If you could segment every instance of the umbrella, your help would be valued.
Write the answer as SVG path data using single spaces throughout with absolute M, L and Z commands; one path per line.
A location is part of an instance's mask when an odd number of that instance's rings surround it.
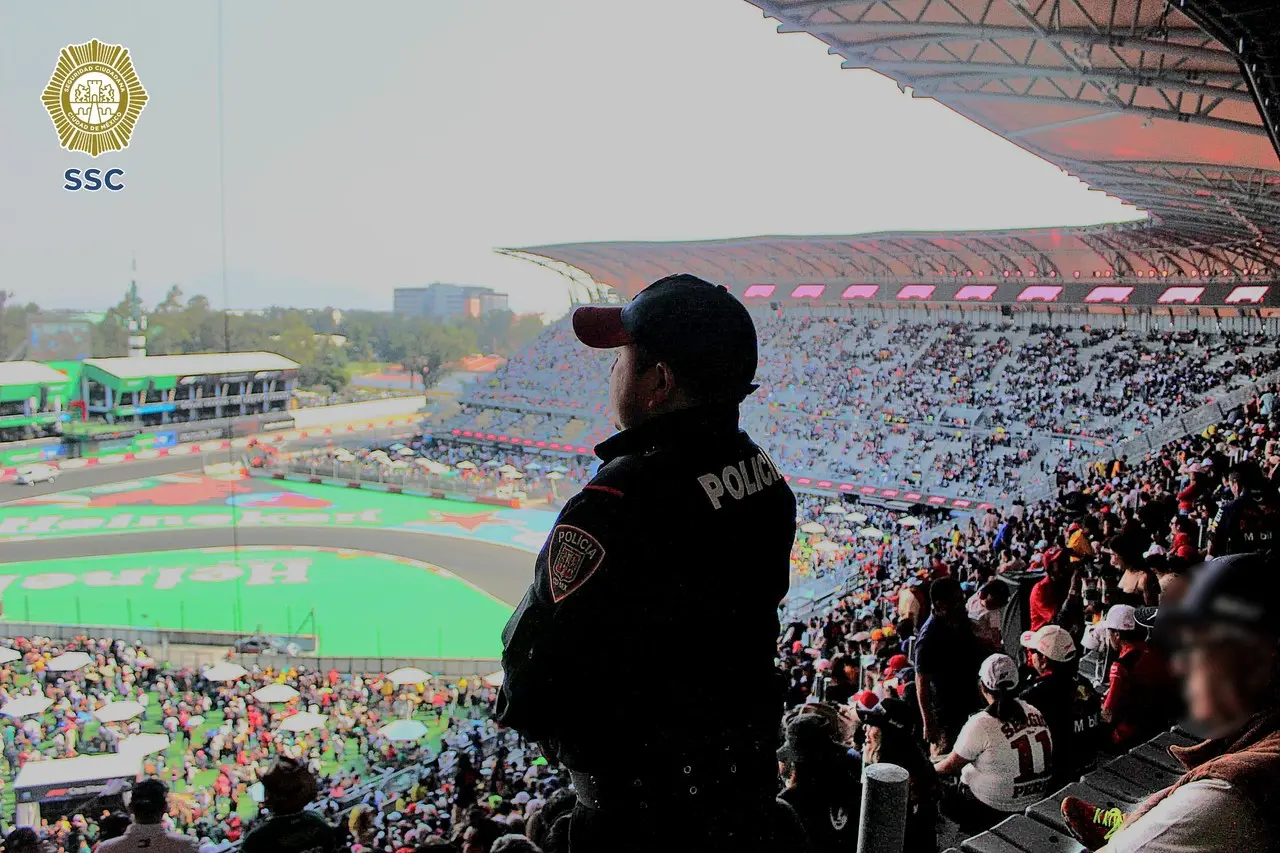
M 472 462 L 468 460 L 464 460 L 464 461 L 457 463 L 455 467 L 461 470 L 474 470 L 477 466 Z
M 491 468 L 498 468 L 502 466 L 502 464 L 496 460 L 491 459 L 484 462 L 482 467 Z
M 166 734 L 156 733 L 140 733 L 125 738 L 120 742 L 117 752 L 124 754 L 130 753 L 142 756 L 159 753 L 168 749 L 170 745 L 170 739 Z
M 252 695 L 261 703 L 283 703 L 295 699 L 299 694 L 297 690 L 290 686 L 282 684 L 272 684 L 255 691 Z
M 907 516 L 899 519 L 899 524 L 904 527 L 918 527 L 921 523 L 921 519 L 911 516 Z
M 214 682 L 225 682 L 237 680 L 247 674 L 247 670 L 242 666 L 238 664 L 228 662 L 224 662 L 211 667 L 205 672 L 204 677 L 208 680 Z
M 415 451 L 407 447 L 401 447 L 395 451 L 397 454 L 403 456 L 411 456 L 415 455 Z
M 45 668 L 50 671 L 73 671 L 87 666 L 92 662 L 92 658 L 87 654 L 82 652 L 69 652 L 50 659 Z
M 388 675 L 389 680 L 396 685 L 422 684 L 434 678 L 434 675 L 417 667 L 403 667 L 392 671 Z
M 562 474 L 553 470 L 552 472 L 546 475 L 546 479 L 551 480 L 559 480 L 563 478 Z
M 823 510 L 824 513 L 830 514 L 845 515 L 845 509 L 838 504 L 833 503 L 826 506 Z
M 414 741 L 423 737 L 427 732 L 427 727 L 419 721 L 408 719 L 410 720 L 397 720 L 385 726 L 379 730 L 379 734 L 388 740 L 395 741 Z
M 185 726 L 188 731 L 194 730 L 205 723 L 203 716 L 197 715 L 193 715 L 187 719 Z
M 21 659 L 22 655 L 14 649 L 6 648 L 0 648 L 0 664 L 9 663 Z
M 132 719 L 144 713 L 144 708 L 140 703 L 133 701 L 116 701 L 108 704 L 93 712 L 95 717 L 105 723 L 120 722 Z
M 884 532 L 874 527 L 867 527 L 860 530 L 859 534 L 865 537 L 874 539 L 883 537 Z
M 504 475 L 509 479 L 516 480 L 524 478 L 524 474 L 517 470 L 515 470 L 508 472 L 504 472 Z
M 828 540 L 823 540 L 814 544 L 814 549 L 823 552 L 831 552 L 839 549 L 839 546 L 835 543 Z
M 525 465 L 525 469 L 535 471 L 542 470 L 544 466 L 536 462 L 530 462 Z
M 801 531 L 807 534 L 821 534 L 826 532 L 825 526 L 820 523 L 811 521 L 803 524 L 799 527 Z
M 851 522 L 860 524 L 864 523 L 868 520 L 868 516 L 864 513 L 855 511 L 848 513 L 845 517 L 845 519 Z
M 43 696 L 24 695 L 10 701 L 0 708 L 0 714 L 11 717 L 22 717 L 41 713 L 53 704 L 53 700 Z
M 569 472 L 569 469 L 567 467 L 560 465 L 562 466 L 555 466 L 552 470 L 556 473 L 564 474 Z
M 498 470 L 502 473 L 513 473 L 518 472 L 519 469 L 509 464 L 501 466 Z
M 301 732 L 324 728 L 327 722 L 327 717 L 323 714 L 304 712 L 287 717 L 279 724 L 278 731 Z
M 504 682 L 505 675 L 503 671 L 498 671 L 483 677 L 483 682 L 487 685 L 493 687 L 500 687 Z

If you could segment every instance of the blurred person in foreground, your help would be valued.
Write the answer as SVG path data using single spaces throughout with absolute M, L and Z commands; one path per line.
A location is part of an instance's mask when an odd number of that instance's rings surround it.
M 168 831 L 163 822 L 168 809 L 168 788 L 162 780 L 151 778 L 138 783 L 133 787 L 128 805 L 133 821 L 121 836 L 101 843 L 96 849 L 96 853 L 130 853 L 144 849 L 150 853 L 199 853 L 199 842 L 192 837 Z
M 318 787 L 315 777 L 304 763 L 285 757 L 278 757 L 261 778 L 264 793 L 263 804 L 270 814 L 270 818 L 250 831 L 243 842 L 242 853 L 337 853 L 336 831 L 319 815 L 304 808 L 316 798 Z
M 784 744 L 777 752 L 781 772 L 786 788 L 779 797 L 794 809 L 807 836 L 807 853 L 837 853 L 857 848 L 861 795 L 861 766 L 838 741 L 839 733 L 829 720 L 815 714 L 801 714 L 788 722 Z
M 655 281 L 625 307 L 581 307 L 573 315 L 574 334 L 587 346 L 618 350 L 609 380 L 611 406 L 620 432 L 595 447 L 603 463 L 593 480 L 565 505 L 536 563 L 533 583 L 503 632 L 505 682 L 498 699 L 498 720 L 528 737 L 568 768 L 578 797 L 570 828 L 571 853 L 654 850 L 771 850 L 778 817 L 776 757 L 784 685 L 773 665 L 779 631 L 778 606 L 787 591 L 797 501 L 771 459 L 739 427 L 739 404 L 758 387 L 752 383 L 758 360 L 756 330 L 744 306 L 726 290 L 686 274 Z M 623 654 L 629 674 L 665 672 L 680 641 L 714 613 L 720 635 L 732 638 L 733 653 L 723 656 L 715 676 L 691 679 L 681 686 L 686 706 L 703 714 L 653 713 L 651 686 L 645 678 L 616 674 Z M 733 703 L 725 706 L 725 685 L 732 685 Z
M 1175 646 L 1175 669 L 1180 676 L 1192 726 L 1209 736 L 1203 743 L 1169 750 L 1188 770 L 1174 785 L 1159 791 L 1127 814 L 1118 809 L 1102 809 L 1072 796 L 1063 800 L 1062 813 L 1073 834 L 1091 850 L 1104 849 L 1110 853 L 1209 853 L 1215 851 L 1266 853 L 1280 849 L 1280 566 L 1273 554 L 1242 554 L 1208 561 L 1196 569 L 1185 599 L 1175 607 L 1162 609 L 1157 618 L 1157 636 Z
M 34 829 L 27 827 L 20 827 L 10 831 L 4 840 L 3 845 L 0 849 L 5 853 L 48 853 L 52 849 L 42 842 Z

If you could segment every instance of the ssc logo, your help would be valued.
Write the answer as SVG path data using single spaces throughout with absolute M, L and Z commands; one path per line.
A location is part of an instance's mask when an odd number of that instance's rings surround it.
M 61 147 L 71 151 L 81 151 L 95 157 L 107 152 L 121 150 L 128 146 L 133 129 L 148 97 L 135 72 L 127 49 L 122 46 L 106 44 L 95 39 L 80 45 L 70 45 L 62 50 L 55 69 L 42 97 L 58 135 Z

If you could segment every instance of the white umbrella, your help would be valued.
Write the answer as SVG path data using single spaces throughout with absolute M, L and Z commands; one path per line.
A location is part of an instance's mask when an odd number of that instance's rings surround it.
M 845 515 L 845 520 L 855 523 L 861 524 L 867 522 L 868 516 L 864 513 L 855 511 Z
M 552 469 L 554 473 L 559 473 L 564 474 L 569 472 L 569 469 L 567 467 L 560 465 L 562 466 L 556 466 Z
M 811 521 L 800 525 L 800 531 L 809 534 L 821 534 L 826 532 L 826 527 L 820 523 Z
M 471 462 L 468 460 L 464 460 L 464 461 L 457 463 L 455 467 L 461 470 L 474 470 L 476 467 L 475 463 Z
M 418 667 L 403 667 L 392 671 L 388 674 L 388 678 L 393 684 L 398 685 L 423 684 L 435 677 L 430 673 Z
M 525 465 L 525 470 L 530 471 L 535 471 L 542 470 L 544 466 L 536 462 L 530 462 Z
M 108 704 L 92 713 L 103 723 L 121 722 L 135 718 L 144 712 L 144 708 L 140 703 L 133 701 L 116 701 Z
M 823 540 L 814 544 L 814 549 L 823 552 L 831 552 L 839 549 L 839 546 L 835 543 L 828 540 Z
M 509 479 L 516 480 L 523 479 L 525 475 L 518 470 L 514 470 L 509 472 L 503 472 L 505 477 Z
M 502 473 L 514 473 L 519 471 L 519 469 L 509 464 L 501 466 L 498 470 Z
M 166 734 L 156 733 L 140 733 L 125 738 L 120 742 L 117 752 L 124 754 L 134 754 L 142 756 L 163 752 L 169 748 L 170 740 Z
M 14 649 L 6 648 L 0 648 L 0 664 L 9 663 L 21 659 L 22 655 Z
M 504 682 L 505 674 L 503 671 L 498 671 L 483 677 L 483 682 L 487 685 L 493 687 L 498 687 L 502 686 Z
M 496 460 L 490 459 L 482 463 L 483 467 L 490 468 L 498 468 L 502 466 L 502 464 Z
M 562 474 L 556 471 L 552 471 L 546 475 L 546 479 L 551 480 L 559 480 L 563 478 Z
M 69 652 L 52 658 L 45 667 L 50 671 L 73 671 L 87 666 L 92 662 L 92 658 L 84 652 Z
M 859 534 L 867 538 L 875 539 L 883 537 L 884 532 L 874 527 L 868 527 L 860 530 Z
M 829 514 L 845 515 L 845 508 L 835 503 L 825 506 L 823 512 Z
M 404 456 L 411 456 L 415 455 L 415 451 L 407 447 L 401 447 L 395 452 L 399 455 Z
M 227 682 L 236 680 L 247 674 L 247 670 L 241 665 L 229 662 L 225 662 L 214 665 L 205 672 L 204 677 L 208 680 L 214 682 Z
M 195 715 L 188 718 L 185 727 L 188 731 L 194 730 L 200 726 L 205 722 L 203 716 L 199 715 Z
M 397 720 L 385 726 L 379 730 L 379 734 L 388 740 L 395 741 L 415 741 L 423 737 L 428 731 L 426 726 L 417 720 L 407 719 L 409 720 Z
M 298 691 L 289 685 L 281 684 L 272 684 L 254 691 L 252 695 L 260 702 L 269 704 L 274 703 L 283 703 L 293 700 L 299 695 Z
M 304 712 L 287 717 L 278 726 L 279 731 L 302 732 L 324 728 L 328 718 L 323 714 Z
M 907 516 L 899 519 L 899 524 L 904 527 L 918 527 L 921 523 L 921 519 L 911 516 Z
M 0 714 L 11 717 L 22 717 L 41 713 L 53 704 L 53 700 L 43 696 L 24 695 L 10 701 L 0 708 Z

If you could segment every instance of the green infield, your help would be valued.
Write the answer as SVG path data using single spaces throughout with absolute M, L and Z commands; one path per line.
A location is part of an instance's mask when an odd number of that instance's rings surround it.
M 407 657 L 494 658 L 500 656 L 500 633 L 512 608 L 444 569 L 414 560 L 360 551 L 311 548 L 220 548 L 5 563 L 0 565 L 0 595 L 5 617 L 10 620 L 230 632 L 237 634 L 315 634 L 321 655 L 348 657 Z

